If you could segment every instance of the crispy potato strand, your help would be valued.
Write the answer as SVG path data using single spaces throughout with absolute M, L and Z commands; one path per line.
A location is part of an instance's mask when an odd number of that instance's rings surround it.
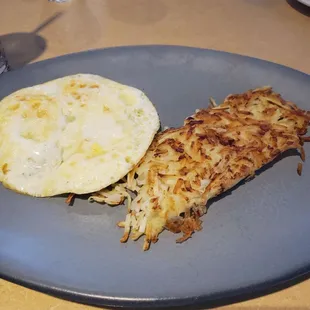
M 74 200 L 75 194 L 74 193 L 70 193 L 66 199 L 66 204 L 71 205 L 72 205 Z
M 298 163 L 297 172 L 300 177 L 302 174 L 302 170 L 303 166 L 302 163 Z

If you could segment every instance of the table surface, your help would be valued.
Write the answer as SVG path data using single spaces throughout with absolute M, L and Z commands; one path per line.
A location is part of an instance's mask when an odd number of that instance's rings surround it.
M 0 41 L 10 42 L 7 48 L 14 47 L 14 40 L 21 40 L 23 46 L 19 52 L 11 52 L 10 59 L 16 68 L 27 63 L 45 59 L 69 53 L 90 49 L 124 45 L 163 44 L 183 45 L 221 50 L 264 59 L 288 66 L 310 74 L 310 10 L 292 0 L 152 0 L 72 0 L 65 4 L 50 3 L 46 0 L 0 0 Z M 82 310 L 99 309 L 62 300 L 4 281 L 0 279 L 0 310 Z M 298 284 L 272 294 L 224 307 L 220 309 L 310 309 L 310 279 Z M 27 37 L 17 33 L 28 33 Z M 24 43 L 25 37 L 30 43 Z

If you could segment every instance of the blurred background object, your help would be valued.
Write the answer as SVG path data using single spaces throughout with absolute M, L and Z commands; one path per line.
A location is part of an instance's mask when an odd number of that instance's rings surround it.
M 9 70 L 9 67 L 7 59 L 3 48 L 1 43 L 1 39 L 0 42 L 0 74 L 1 74 Z
M 298 2 L 299 2 L 309 7 L 310 7 L 310 0 L 298 0 Z
M 300 13 L 306 16 L 310 17 L 310 0 L 287 0 L 287 3 L 294 9 Z
M 100 41 L 104 36 L 104 32 L 108 31 L 102 27 L 96 16 L 92 5 L 92 1 L 86 0 L 78 0 L 76 1 L 70 1 L 63 6 L 53 4 L 54 8 L 66 7 L 65 15 L 65 19 L 60 19 L 45 31 L 43 32 L 48 35 L 51 33 L 61 33 L 57 40 L 48 43 L 52 44 L 63 54 L 69 53 L 67 51 L 73 52 L 77 51 L 83 46 L 85 50 L 91 47 L 96 41 Z M 100 1 L 99 4 L 95 8 L 98 10 L 105 10 L 105 1 Z M 49 6 L 45 6 L 45 7 L 41 14 L 49 14 L 50 10 Z M 112 31 L 112 29 L 108 30 Z
M 9 69 L 14 69 L 19 68 L 39 57 L 43 53 L 47 46 L 46 40 L 38 33 L 42 30 L 51 24 L 63 14 L 62 11 L 54 14 L 50 17 L 44 21 L 31 32 L 21 32 L 11 33 L 0 36 L 0 40 L 1 44 L 2 52 L 0 60 L 5 59 L 5 63 L 9 66 Z M 2 69 L 0 61 L 0 73 Z
M 43 37 L 35 33 L 24 33 L 14 33 L 0 36 L 0 40 L 6 55 L 6 59 L 9 64 L 11 69 L 15 69 L 21 67 L 30 62 L 38 57 L 42 54 L 46 47 L 46 42 Z

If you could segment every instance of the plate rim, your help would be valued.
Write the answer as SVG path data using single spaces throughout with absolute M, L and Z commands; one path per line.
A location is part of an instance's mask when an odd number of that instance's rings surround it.
M 280 68 L 285 68 L 296 72 L 310 78 L 310 74 L 288 66 L 272 61 L 261 58 L 230 52 L 226 51 L 207 48 L 203 48 L 192 46 L 181 45 L 151 44 L 146 44 L 142 45 L 123 45 L 101 48 L 97 48 L 74 52 L 53 57 L 29 63 L 22 67 L 14 69 L 5 73 L 6 76 L 15 72 L 19 72 L 30 68 L 39 67 L 43 65 L 51 63 L 56 60 L 60 60 L 81 55 L 94 54 L 98 53 L 111 51 L 115 50 L 134 49 L 150 49 L 157 48 L 164 49 L 166 48 L 203 51 L 210 52 L 217 54 L 219 53 L 229 55 L 235 57 L 246 58 L 250 60 L 254 60 L 260 62 L 267 63 L 271 64 Z
M 308 266 L 286 274 L 265 282 L 261 282 L 249 287 L 243 287 L 222 293 L 218 293 L 211 295 L 206 294 L 202 295 L 181 297 L 145 298 L 105 296 L 94 294 L 85 293 L 59 287 L 54 287 L 37 282 L 13 277 L 0 273 L 0 278 L 18 285 L 62 299 L 87 305 L 116 308 L 119 307 L 129 309 L 155 309 L 175 307 L 181 307 L 186 308 L 195 306 L 196 307 L 218 307 L 244 301 L 273 293 L 302 282 L 310 278 L 310 263 Z
M 310 7 L 310 0 L 297 0 L 298 2 L 308 7 Z

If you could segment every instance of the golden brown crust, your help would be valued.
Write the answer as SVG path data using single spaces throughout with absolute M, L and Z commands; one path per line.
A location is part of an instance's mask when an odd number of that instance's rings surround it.
M 306 158 L 301 144 L 308 139 L 300 137 L 306 134 L 310 119 L 310 113 L 300 109 L 294 104 L 285 100 L 278 94 L 274 93 L 270 87 L 264 87 L 241 94 L 229 95 L 219 107 L 212 100 L 212 107 L 198 111 L 184 121 L 184 126 L 176 129 L 168 129 L 157 135 L 145 156 L 130 174 L 129 188 L 136 190 L 138 195 L 131 205 L 126 220 L 125 231 L 126 241 L 130 233 L 145 233 L 144 249 L 148 249 L 151 242 L 157 242 L 159 233 L 165 228 L 175 233 L 183 232 L 183 237 L 179 238 L 178 243 L 187 240 L 194 231 L 201 229 L 201 222 L 199 217 L 206 212 L 206 202 L 211 198 L 218 195 L 232 187 L 243 179 L 255 176 L 256 170 L 272 160 L 281 153 L 289 149 L 295 148 L 300 150 L 302 161 Z

